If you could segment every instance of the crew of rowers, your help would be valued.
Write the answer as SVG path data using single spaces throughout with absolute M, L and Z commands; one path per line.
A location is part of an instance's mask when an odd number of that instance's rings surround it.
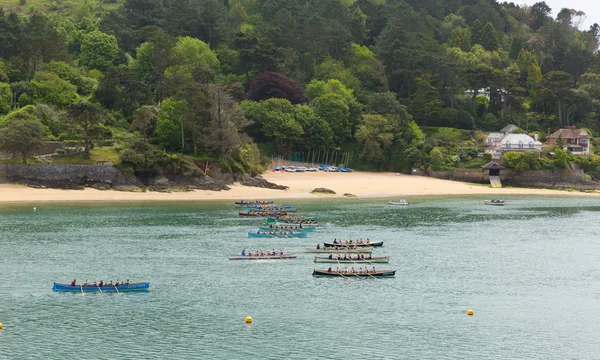
M 253 253 L 250 251 L 242 250 L 241 255 L 244 256 L 280 256 L 284 255 L 284 252 L 281 248 L 278 253 L 275 249 L 270 250 L 265 253 L 261 250 L 257 251 L 258 252 Z
M 361 237 L 360 239 L 355 241 L 351 240 L 346 240 L 346 241 L 334 239 L 333 244 L 337 245 L 346 246 L 359 245 L 370 244 L 371 242 L 368 238 L 365 240 L 364 241 Z
M 374 266 L 370 271 L 366 266 L 364 269 L 361 266 L 357 271 L 353 266 L 350 270 L 346 269 L 348 268 L 340 269 L 337 266 L 335 270 L 332 270 L 332 267 L 328 267 L 330 268 L 326 271 L 330 273 L 349 274 L 364 274 L 375 273 L 377 272 Z
M 125 280 L 127 281 L 119 282 L 118 278 L 114 283 L 111 279 L 108 283 L 106 283 L 101 280 L 98 282 L 94 279 L 93 283 L 89 283 L 86 281 L 78 285 L 76 284 L 76 280 L 74 279 L 70 284 L 70 286 L 91 287 L 111 287 L 129 285 L 129 279 Z
M 256 205 L 249 207 L 249 210 L 265 210 L 269 211 L 276 210 L 291 210 L 291 207 L 289 206 L 277 205 Z
M 288 225 L 276 225 L 270 224 L 269 227 L 273 229 L 290 230 L 299 229 L 303 229 L 303 223 L 301 223 L 297 225 L 296 224 Z
M 357 256 L 356 258 L 352 258 L 352 256 L 348 256 L 348 254 L 344 254 L 344 255 L 342 258 L 340 254 L 337 255 L 337 257 L 333 257 L 333 254 L 329 254 L 329 259 L 342 260 L 352 260 L 357 261 L 368 260 L 372 259 L 372 255 L 370 253 L 366 258 L 364 254 L 357 254 Z
M 257 234 L 274 235 L 293 235 L 293 232 L 291 231 L 265 231 L 259 230 L 258 229 Z
M 319 243 L 316 248 L 318 250 L 322 249 L 325 250 L 349 250 L 358 249 L 357 244 L 349 245 L 334 245 L 333 247 L 329 247 L 325 246 L 325 245 L 321 247 Z
M 252 200 L 250 201 L 242 200 L 238 203 L 240 204 L 249 205 L 268 205 L 273 203 L 274 202 L 270 201 Z

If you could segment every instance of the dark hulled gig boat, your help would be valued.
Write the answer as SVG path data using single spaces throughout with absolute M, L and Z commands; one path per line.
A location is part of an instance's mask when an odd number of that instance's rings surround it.
M 297 257 L 296 253 L 278 253 L 274 255 L 269 255 L 265 254 L 261 255 L 251 254 L 253 255 L 230 254 L 228 259 L 231 260 L 275 260 L 294 259 Z
M 104 284 L 101 286 L 90 284 L 82 285 L 84 284 L 76 284 L 73 286 L 70 284 L 62 284 L 54 282 L 52 290 L 56 292 L 121 292 L 144 291 L 149 291 L 150 282 L 131 283 L 116 285 L 112 285 Z
M 239 212 L 238 215 L 240 217 L 269 217 L 287 215 L 287 212 L 264 212 L 250 211 L 245 213 Z
M 359 273 L 355 272 L 355 273 L 346 272 L 348 273 L 323 270 L 313 270 L 313 276 L 343 277 L 347 278 L 356 277 L 394 277 L 396 270 L 378 270 L 374 272 L 370 272 L 366 273 L 365 272 Z
M 389 263 L 389 257 L 367 257 L 358 259 L 358 258 L 347 257 L 342 257 L 338 258 L 337 256 L 332 256 L 331 258 L 327 257 L 321 257 L 315 256 L 314 261 L 316 263 L 358 263 L 356 264 L 363 263 L 369 264 L 372 263 Z
M 248 201 L 246 200 L 240 200 L 242 201 L 237 201 L 236 200 L 235 205 L 245 206 L 262 205 L 269 205 L 274 203 L 274 201 L 270 200 L 252 200 Z
M 366 242 L 360 243 L 354 242 L 349 244 L 343 243 L 345 244 L 337 243 L 339 244 L 331 243 L 324 243 L 324 247 L 331 247 L 350 246 L 363 248 L 366 247 L 379 247 L 383 246 L 383 241 L 378 241 L 376 242 Z

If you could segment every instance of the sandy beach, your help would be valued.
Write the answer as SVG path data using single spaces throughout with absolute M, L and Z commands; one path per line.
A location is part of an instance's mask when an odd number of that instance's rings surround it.
M 364 172 L 342 173 L 276 173 L 268 172 L 263 175 L 268 181 L 288 186 L 288 190 L 283 191 L 242 186 L 238 184 L 232 185 L 230 191 L 201 191 L 161 193 L 157 192 L 138 192 L 102 191 L 90 188 L 82 190 L 41 189 L 12 184 L 0 184 L 0 202 L 78 201 L 188 201 L 211 200 L 304 198 L 321 198 L 342 197 L 346 193 L 355 195 L 360 198 L 371 197 L 392 198 L 427 195 L 507 195 L 512 194 L 527 195 L 600 196 L 599 194 L 540 189 L 514 188 L 493 189 L 485 186 L 418 176 L 400 175 L 393 173 L 372 173 Z M 310 193 L 314 188 L 323 187 L 335 191 L 337 195 L 316 195 Z

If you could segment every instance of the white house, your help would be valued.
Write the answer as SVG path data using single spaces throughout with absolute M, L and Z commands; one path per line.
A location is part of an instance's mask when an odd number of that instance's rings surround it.
M 495 141 L 493 145 L 486 147 L 486 152 L 491 154 L 493 159 L 500 159 L 506 152 L 517 151 L 534 151 L 541 152 L 542 147 L 542 143 L 537 140 L 537 135 L 533 138 L 525 134 L 507 134 L 497 141 Z

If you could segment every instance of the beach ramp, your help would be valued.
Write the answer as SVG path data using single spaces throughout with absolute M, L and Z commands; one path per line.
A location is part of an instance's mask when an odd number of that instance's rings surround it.
M 494 188 L 502 188 L 502 184 L 501 181 L 500 176 L 490 176 L 489 178 L 491 187 Z

